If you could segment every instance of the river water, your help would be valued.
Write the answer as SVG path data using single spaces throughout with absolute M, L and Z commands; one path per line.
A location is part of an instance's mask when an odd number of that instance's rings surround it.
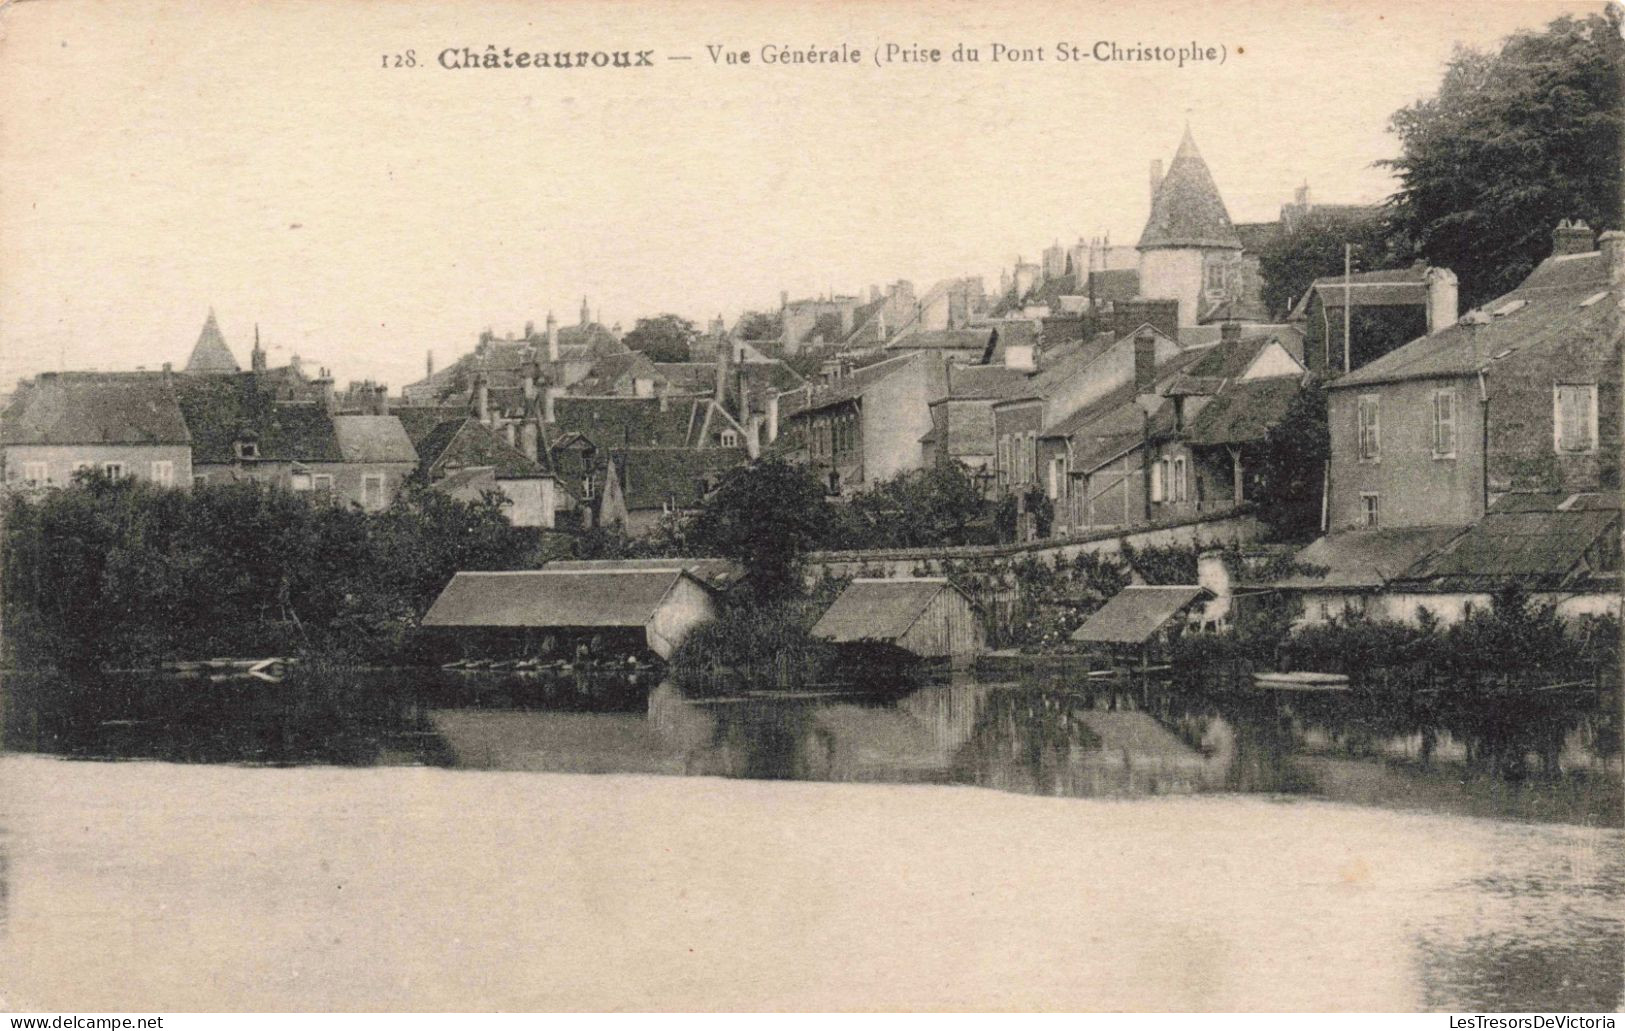
M 885 692 L 686 699 L 668 685 L 379 672 L 274 684 L 127 677 L 76 681 L 17 674 L 0 681 L 0 1007 L 52 1010 L 321 1009 L 1297 1009 L 1612 1010 L 1625 992 L 1625 866 L 1618 707 L 1590 693 L 1426 697 L 1384 703 L 1352 696 L 1213 691 L 1035 675 L 1000 682 L 967 678 Z

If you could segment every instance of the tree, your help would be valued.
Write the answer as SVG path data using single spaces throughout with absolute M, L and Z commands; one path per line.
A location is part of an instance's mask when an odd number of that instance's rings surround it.
M 1624 115 L 1625 44 L 1620 37 L 1620 10 L 1611 4 L 1604 14 L 1557 18 L 1542 32 L 1521 32 L 1510 37 L 1496 54 L 1458 47 L 1436 95 L 1396 112 L 1389 125 L 1403 146 L 1400 158 L 1382 163 L 1394 171 L 1402 185 L 1391 201 L 1397 245 L 1457 273 L 1463 306 L 1473 306 L 1513 288 L 1550 250 L 1550 232 L 1560 219 L 1582 218 L 1597 230 L 1620 227 L 1621 125 Z
M 991 536 L 992 508 L 961 462 L 943 456 L 931 468 L 901 473 L 854 497 L 848 509 L 855 525 L 852 532 L 865 547 L 915 547 L 959 545 L 978 542 L 972 538 Z
M 642 352 L 651 360 L 657 362 L 686 362 L 690 360 L 690 344 L 697 335 L 697 329 L 692 322 L 677 315 L 668 313 L 649 318 L 640 318 L 632 330 L 625 335 L 623 343 L 632 350 Z
M 1296 540 L 1313 536 L 1319 529 L 1325 464 L 1330 452 L 1326 392 L 1318 382 L 1311 382 L 1298 394 L 1282 419 L 1267 432 L 1256 469 L 1256 479 L 1249 492 L 1255 497 L 1269 499 L 1259 509 L 1258 514 L 1277 540 Z
M 834 517 L 820 485 L 806 468 L 772 459 L 736 470 L 726 478 L 696 516 L 687 536 L 697 547 L 742 562 L 759 599 L 781 598 L 800 593 L 800 563 L 805 552 L 821 546 L 833 537 Z
M 1262 281 L 1262 301 L 1274 319 L 1282 319 L 1317 278 L 1341 274 L 1344 270 L 1344 245 L 1353 244 L 1352 264 L 1355 272 L 1387 267 L 1391 262 L 1385 220 L 1379 217 L 1358 218 L 1334 213 L 1312 211 L 1289 231 L 1278 234 L 1263 247 L 1259 256 L 1259 270 Z
M 777 340 L 782 333 L 782 320 L 779 314 L 751 311 L 742 316 L 736 331 L 740 339 L 755 341 Z

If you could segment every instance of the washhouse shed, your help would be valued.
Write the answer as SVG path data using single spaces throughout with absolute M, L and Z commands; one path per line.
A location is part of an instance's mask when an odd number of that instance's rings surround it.
M 959 659 L 978 655 L 986 650 L 986 631 L 976 602 L 945 578 L 854 578 L 813 627 L 812 635 L 839 645 L 884 646 L 923 659 Z
M 567 651 L 585 645 L 594 653 L 634 654 L 641 649 L 667 660 L 694 627 L 716 616 L 716 592 L 683 568 L 660 569 L 556 570 L 457 573 L 423 617 L 423 627 L 480 634 L 494 642 L 517 643 L 529 650 Z
M 1208 589 L 1197 585 L 1145 586 L 1127 586 L 1090 616 L 1071 636 L 1073 641 L 1113 655 L 1137 657 L 1144 666 L 1160 654 L 1171 640 L 1194 622 L 1201 606 L 1214 595 Z

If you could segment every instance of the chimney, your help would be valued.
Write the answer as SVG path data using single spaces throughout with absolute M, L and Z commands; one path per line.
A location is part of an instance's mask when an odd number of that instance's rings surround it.
M 483 370 L 475 374 L 473 385 L 474 414 L 478 421 L 488 426 L 492 425 L 489 404 L 489 387 L 486 375 Z
M 1150 331 L 1142 331 L 1134 338 L 1134 381 L 1137 395 L 1146 395 L 1154 392 L 1156 356 L 1156 338 Z
M 780 298 L 781 302 L 781 311 L 788 307 L 789 294 L 787 290 L 781 290 L 781 294 Z
M 1553 243 L 1552 256 L 1557 256 L 1586 253 L 1596 249 L 1593 232 L 1584 220 L 1577 219 L 1571 222 L 1565 219 L 1558 223 L 1552 234 Z
M 314 383 L 324 409 L 330 414 L 335 412 L 337 404 L 334 389 L 334 382 L 329 370 L 324 367 L 319 370 L 319 374 Z
M 547 348 L 547 358 L 550 363 L 555 363 L 559 361 L 559 338 L 557 321 L 554 315 L 550 310 L 547 319 L 546 326 Z
M 379 384 L 374 387 L 372 411 L 374 415 L 389 415 L 388 390 L 387 385 Z
M 542 419 L 544 423 L 551 425 L 555 422 L 555 389 L 551 381 L 542 383 L 541 389 L 542 409 Z
M 1163 167 L 1161 159 L 1153 159 L 1150 163 L 1150 195 L 1153 203 L 1163 178 Z
M 1427 287 L 1427 309 L 1428 331 L 1430 335 L 1448 328 L 1457 322 L 1459 314 L 1457 277 L 1450 270 L 1442 268 L 1429 268 L 1424 276 Z
M 760 458 L 761 444 L 762 420 L 759 415 L 752 415 L 744 420 L 745 442 L 748 457 L 752 460 Z
M 717 354 L 714 393 L 714 401 L 719 405 L 725 405 L 729 380 L 732 351 L 731 347 L 725 346 L 719 348 Z
M 540 369 L 538 364 L 534 359 L 527 363 L 522 380 L 523 396 L 527 403 L 534 400 L 537 395 L 537 385 L 540 378 Z
M 770 391 L 766 399 L 765 430 L 765 441 L 770 444 L 777 440 L 779 428 L 779 399 L 778 394 Z
M 434 372 L 434 361 L 432 349 L 426 350 L 426 379 L 432 379 Z M 296 360 L 292 364 L 297 364 Z
M 527 418 L 520 424 L 520 450 L 531 461 L 537 461 L 539 457 L 539 430 L 535 418 Z
M 1227 321 L 1221 324 L 1220 337 L 1220 343 L 1227 344 L 1239 342 L 1241 338 L 1241 326 L 1239 322 L 1233 321 Z
M 750 393 L 748 376 L 745 368 L 742 364 L 736 367 L 735 374 L 737 397 L 737 411 L 739 419 L 743 421 L 749 418 L 751 413 Z
M 1604 265 L 1611 284 L 1619 284 L 1625 277 L 1625 247 L 1621 247 L 1625 239 L 1625 234 L 1618 230 L 1611 230 L 1603 233 L 1599 239 L 1599 246 L 1602 253 Z
M 1006 344 L 1003 355 L 1003 361 L 1006 368 L 1030 373 L 1036 371 L 1036 358 L 1033 346 L 1029 344 Z
M 591 322 L 588 303 L 588 299 L 584 295 L 582 302 L 580 312 L 580 324 L 583 328 Z

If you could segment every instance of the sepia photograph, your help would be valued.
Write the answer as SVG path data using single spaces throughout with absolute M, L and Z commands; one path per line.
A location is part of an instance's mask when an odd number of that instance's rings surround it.
M 1235 1014 L 1434 1014 L 1455 1027 L 1610 1028 L 1625 1002 L 1625 777 L 1620 484 L 1625 330 L 1625 5 L 1574 0 L 1273 0 L 473 1 L 13 0 L 0 8 L 0 1007 L 14 1028 L 189 1029 L 185 1014 L 311 1014 L 382 1029 L 389 1014 L 956 1013 Z

